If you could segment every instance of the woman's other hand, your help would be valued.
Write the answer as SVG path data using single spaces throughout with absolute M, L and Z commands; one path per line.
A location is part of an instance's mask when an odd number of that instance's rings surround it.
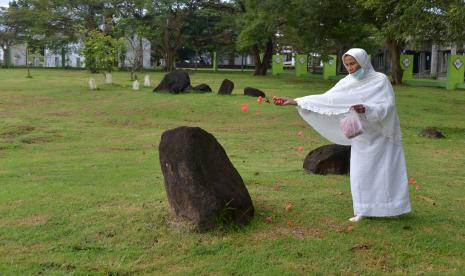
M 351 107 L 358 113 L 365 113 L 366 109 L 365 109 L 364 105 L 360 104 L 358 104 Z

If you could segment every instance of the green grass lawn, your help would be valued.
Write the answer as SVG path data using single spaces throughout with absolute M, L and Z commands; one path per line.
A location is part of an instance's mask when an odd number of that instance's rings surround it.
M 219 96 L 215 94 L 153 94 L 150 87 L 133 92 L 127 71 L 113 74 L 114 85 L 104 85 L 102 75 L 91 75 L 84 71 L 32 70 L 33 78 L 28 80 L 24 69 L 0 69 L 0 275 L 21 274 L 209 274 L 222 275 L 237 274 L 288 275 L 316 273 L 360 274 L 395 273 L 459 274 L 465 272 L 465 91 L 400 86 L 395 88 L 409 175 L 412 180 L 409 186 L 413 213 L 398 218 L 366 219 L 354 225 L 346 220 L 353 214 L 348 176 L 322 176 L 305 173 L 302 168 L 306 152 L 327 143 L 301 119 L 294 108 L 257 103 L 256 98 L 241 95 L 244 87 L 251 86 L 264 90 L 269 95 L 301 96 L 324 92 L 336 82 L 283 76 L 252 77 L 249 72 L 191 72 L 191 84 L 208 83 L 216 92 L 225 77 L 235 82 L 234 96 Z M 170 226 L 169 209 L 158 159 L 158 145 L 163 131 L 183 125 L 202 127 L 216 137 L 243 178 L 254 202 L 256 217 L 244 228 L 223 227 L 206 234 L 190 233 L 184 229 Z M 422 128 L 435 126 L 446 135 L 447 139 L 433 140 L 418 136 Z M 86 84 L 89 77 L 97 78 L 99 91 L 89 91 Z M 151 72 L 153 86 L 160 81 L 164 74 Z M 248 103 L 249 112 L 241 112 L 241 103 Z M 305 146 L 305 153 L 295 149 L 300 146 Z M 304 137 L 296 136 L 299 131 L 304 131 Z M 272 216 L 271 224 L 264 219 Z M 291 202 L 292 208 L 285 208 Z

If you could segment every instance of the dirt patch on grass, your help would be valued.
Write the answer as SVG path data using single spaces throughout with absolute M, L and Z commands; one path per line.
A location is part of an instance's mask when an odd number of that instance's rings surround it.
M 322 218 L 320 223 L 317 224 L 321 226 L 319 227 L 323 227 L 327 230 L 325 231 L 330 231 L 342 233 L 349 232 L 353 231 L 353 227 L 351 224 L 347 224 L 345 221 L 341 221 L 336 219 L 332 217 L 327 217 Z
M 27 144 L 31 144 L 46 143 L 55 141 L 62 136 L 59 135 L 31 135 L 23 137 L 20 139 L 21 143 Z
M 54 101 L 49 97 L 40 96 L 38 97 L 34 97 L 33 99 L 34 103 L 47 104 L 53 103 Z
M 255 232 L 248 238 L 253 241 L 276 240 L 281 237 L 288 236 L 292 236 L 299 239 L 303 239 L 311 237 L 312 238 L 322 238 L 326 234 L 322 230 L 317 227 L 306 225 L 300 225 L 294 224 L 292 225 L 285 224 L 281 225 L 277 225 L 273 227 L 265 229 L 259 232 Z
M 14 209 L 15 208 L 22 206 L 24 203 L 24 201 L 22 200 L 18 200 L 10 202 L 9 202 L 3 205 L 2 208 Z
M 18 220 L 15 222 L 19 225 L 31 225 L 29 226 L 43 225 L 47 223 L 49 219 L 49 216 L 45 214 L 39 214 L 35 215 Z
M 11 126 L 8 126 L 1 130 L 0 133 L 0 138 L 12 139 L 19 136 L 30 133 L 31 132 L 35 130 L 35 127 L 28 125 L 15 125 Z
M 142 210 L 143 208 L 143 206 L 139 204 L 126 204 L 122 205 L 103 205 L 99 206 L 99 210 L 105 212 L 116 212 L 121 213 L 119 212 L 130 213 L 137 212 Z
M 114 119 L 108 121 L 108 124 L 112 126 L 122 127 L 127 128 L 145 129 L 152 128 L 158 128 L 161 126 L 160 125 L 148 120 L 118 120 Z
M 47 115 L 62 117 L 66 117 L 72 115 L 73 112 L 69 110 L 63 109 L 58 109 L 60 110 L 56 110 L 48 112 Z

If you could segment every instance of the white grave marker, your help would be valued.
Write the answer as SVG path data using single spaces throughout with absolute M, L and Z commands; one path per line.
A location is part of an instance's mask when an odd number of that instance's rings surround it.
M 151 85 L 150 77 L 149 75 L 145 75 L 144 80 L 144 86 L 146 87 L 150 87 Z
M 95 79 L 90 79 L 88 83 L 90 91 L 91 90 L 96 90 L 97 88 L 96 82 Z
M 139 88 L 140 84 L 138 80 L 136 80 L 133 82 L 132 89 L 135 90 L 139 90 Z
M 105 73 L 105 80 L 106 84 L 112 84 L 112 74 L 110 73 Z

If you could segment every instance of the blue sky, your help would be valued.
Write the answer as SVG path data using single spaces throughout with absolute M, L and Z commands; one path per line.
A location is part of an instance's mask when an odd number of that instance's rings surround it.
M 0 6 L 8 6 L 8 4 L 10 0 L 0 0 Z

